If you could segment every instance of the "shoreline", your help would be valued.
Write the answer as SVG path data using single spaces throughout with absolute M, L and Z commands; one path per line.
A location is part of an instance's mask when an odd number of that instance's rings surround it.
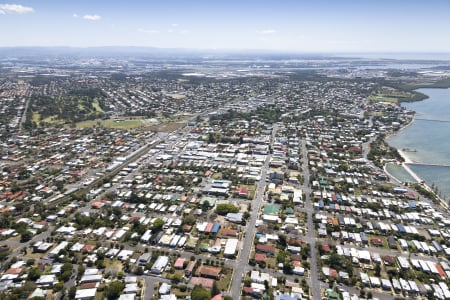
M 399 163 L 408 174 L 417 181 L 418 185 L 419 184 L 428 191 L 431 192 L 445 209 L 449 209 L 449 205 L 447 204 L 445 200 L 435 193 L 433 189 L 421 178 L 407 165 L 416 163 L 402 150 L 394 147 L 398 152 L 402 158 L 403 158 L 404 162 Z M 414 115 L 411 120 L 411 121 L 397 131 L 387 135 L 384 137 L 384 141 L 388 144 L 387 139 L 400 133 L 414 123 L 416 114 L 414 112 Z M 383 168 L 384 172 L 391 178 L 403 185 L 404 183 L 400 180 L 391 174 L 386 170 L 386 163 Z

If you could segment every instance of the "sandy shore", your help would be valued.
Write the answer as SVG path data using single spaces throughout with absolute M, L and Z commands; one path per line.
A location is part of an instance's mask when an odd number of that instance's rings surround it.
M 400 155 L 404 160 L 403 164 L 402 162 L 402 167 L 409 173 L 411 177 L 415 179 L 418 183 L 423 182 L 423 180 L 414 172 L 412 170 L 407 164 L 410 163 L 414 163 L 414 161 L 408 156 L 406 151 L 397 148 L 397 150 Z M 414 116 L 409 123 L 404 126 L 398 131 L 393 135 L 396 135 L 400 133 L 407 128 L 413 124 L 415 120 L 415 114 Z
M 406 151 L 400 150 L 402 149 L 397 149 L 398 153 L 401 155 L 404 160 L 404 164 L 413 163 L 414 163 L 408 156 L 405 152 Z
M 449 208 L 449 207 L 445 200 L 440 197 L 434 192 L 432 188 L 425 183 L 425 181 L 420 178 L 408 165 L 409 164 L 413 163 L 415 162 L 409 158 L 405 150 L 404 152 L 403 150 L 397 148 L 398 153 L 399 153 L 404 160 L 401 165 L 410 175 L 413 178 L 419 183 L 427 190 L 433 193 L 437 198 L 440 202 L 443 207 L 447 209 Z M 400 133 L 403 130 L 408 127 L 414 122 L 414 117 L 410 122 L 394 134 L 396 134 Z M 395 179 L 396 181 L 400 182 L 399 180 L 387 172 L 386 168 L 384 168 L 385 173 L 389 175 L 390 177 Z

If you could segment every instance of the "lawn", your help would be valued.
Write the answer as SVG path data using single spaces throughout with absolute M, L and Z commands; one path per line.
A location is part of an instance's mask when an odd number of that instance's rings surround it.
M 101 113 L 105 112 L 101 109 L 101 108 L 98 102 L 96 101 L 92 103 L 92 107 L 94 108 L 96 112 Z
M 218 180 L 222 179 L 222 173 L 218 172 L 220 173 L 215 173 L 210 177 L 213 179 Z
M 167 96 L 177 100 L 179 99 L 183 99 L 187 97 L 186 96 L 182 94 L 178 94 L 174 93 L 175 94 L 167 94 Z
M 38 123 L 40 120 L 40 114 L 38 113 L 33 113 L 32 116 L 32 121 Z
M 95 120 L 91 120 L 79 122 L 76 125 L 77 128 L 88 128 L 96 126 L 102 126 L 107 128 L 124 129 L 131 129 L 144 126 L 143 125 L 140 118 L 136 117 L 122 117 L 119 122 L 115 119 L 107 119 L 105 120 L 101 119 Z
M 399 98 L 394 96 L 394 95 L 385 94 L 379 93 L 381 94 L 376 93 L 378 94 L 373 94 L 368 97 L 368 100 L 372 102 L 383 102 L 398 103 L 399 99 Z
M 191 291 L 186 287 L 186 290 L 183 292 L 181 291 L 179 287 L 172 287 L 171 292 L 172 293 L 178 298 L 176 299 L 185 299 L 190 295 Z
M 232 280 L 233 270 L 228 268 L 222 268 L 222 275 L 218 281 L 217 280 L 217 285 L 220 290 L 228 290 L 229 286 L 230 285 Z
M 410 92 L 406 91 L 403 91 L 389 87 L 382 87 L 378 90 L 373 92 L 368 98 L 369 101 L 374 102 L 378 102 L 399 103 L 397 102 L 408 100 L 413 98 L 414 94 Z
M 110 269 L 115 270 L 118 272 L 122 271 L 123 266 L 121 262 L 117 260 L 105 259 L 105 268 L 106 268 Z
M 254 185 L 247 185 L 243 184 L 239 186 L 239 188 L 246 187 L 248 190 L 248 195 L 247 199 L 249 200 L 253 200 L 255 198 L 256 186 Z
M 105 299 L 105 297 L 104 292 L 97 292 L 94 299 L 97 300 L 101 300 Z
M 29 252 L 27 249 L 27 253 L 25 257 L 27 259 L 35 259 L 35 261 L 39 261 L 39 259 L 40 259 L 45 255 L 42 253 L 34 253 L 30 250 Z
M 186 123 L 184 122 L 167 122 L 169 123 L 164 123 L 157 125 L 148 126 L 149 130 L 157 132 L 171 132 L 182 127 L 186 125 Z

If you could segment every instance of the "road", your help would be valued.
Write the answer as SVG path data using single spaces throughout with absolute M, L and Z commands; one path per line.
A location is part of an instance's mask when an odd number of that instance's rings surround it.
M 23 249 L 29 247 L 35 243 L 39 241 L 45 241 L 51 234 L 54 228 L 53 226 L 50 226 L 47 230 L 35 236 L 30 240 L 26 242 L 22 243 L 16 243 L 6 240 L 0 241 L 0 245 L 7 245 L 12 248 L 13 248 L 7 260 L 1 264 L 2 268 L 4 268 L 4 266 L 8 265 L 11 260 L 16 257 L 23 255 Z
M 144 295 L 143 300 L 148 300 L 153 299 L 155 292 L 155 287 L 156 283 L 160 283 L 164 282 L 170 284 L 171 284 L 171 281 L 162 277 L 157 277 L 144 275 L 140 277 L 144 279 L 143 293 Z
M 318 266 L 316 246 L 315 229 L 313 221 L 313 204 L 310 197 L 311 192 L 309 185 L 309 171 L 307 151 L 306 145 L 305 141 L 302 141 L 302 158 L 303 180 L 304 178 L 303 187 L 303 192 L 305 195 L 305 205 L 307 216 L 307 236 L 310 246 L 311 251 L 310 268 L 310 282 L 311 292 L 313 299 L 321 299 L 321 291 L 319 279 L 318 274 Z
M 255 193 L 255 197 L 252 203 L 252 211 L 249 219 L 247 223 L 247 229 L 245 233 L 245 237 L 243 242 L 243 246 L 238 257 L 237 265 L 234 271 L 233 277 L 230 289 L 230 293 L 233 299 L 238 299 L 241 293 L 241 287 L 242 283 L 248 263 L 255 235 L 255 225 L 264 197 L 266 182 L 267 171 L 269 167 L 271 155 L 269 154 L 266 158 L 261 174 L 261 178 L 257 185 Z M 274 125 L 272 133 L 271 145 L 273 143 L 278 127 Z
M 76 284 L 76 279 L 78 272 L 78 264 L 73 264 L 73 267 L 72 274 L 69 280 L 64 283 L 64 286 L 67 292 L 70 288 Z
M 25 105 L 19 124 L 19 131 L 22 131 L 23 127 L 23 125 L 26 121 L 27 117 L 27 113 L 31 97 L 33 93 L 31 90 L 30 96 L 29 94 L 26 98 Z

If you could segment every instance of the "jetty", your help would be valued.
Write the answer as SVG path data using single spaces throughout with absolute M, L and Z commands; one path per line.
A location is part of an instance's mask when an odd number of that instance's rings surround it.
M 450 167 L 450 164 L 439 164 L 425 163 L 409 162 L 404 163 L 410 165 L 426 166 L 443 167 Z
M 415 120 L 430 121 L 437 122 L 446 123 L 450 123 L 450 120 L 436 119 L 419 118 L 418 118 L 415 118 Z

